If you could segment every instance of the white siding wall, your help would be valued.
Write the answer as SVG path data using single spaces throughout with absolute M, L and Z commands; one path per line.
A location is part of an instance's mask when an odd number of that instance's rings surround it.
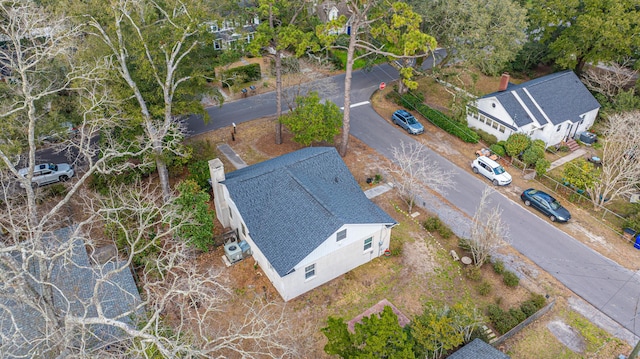
M 384 250 L 389 248 L 390 232 L 392 230 L 381 224 L 372 225 L 350 225 L 343 227 L 347 229 L 347 238 L 337 243 L 335 234 L 329 238 L 298 265 L 292 273 L 282 278 L 283 290 L 279 292 L 285 301 L 289 300 L 298 296 L 344 274 L 349 271 L 384 254 Z M 305 279 L 305 268 L 315 263 L 315 276 L 309 279 Z M 370 250 L 364 251 L 364 240 L 372 236 L 372 246 Z
M 263 271 L 286 302 L 287 301 L 323 284 L 371 260 L 384 254 L 384 250 L 389 248 L 391 229 L 383 224 L 357 224 L 343 226 L 295 267 L 295 271 L 284 277 L 280 277 L 253 241 L 246 227 L 246 234 L 243 234 L 243 220 L 235 204 L 229 196 L 226 186 L 222 185 L 225 198 L 230 212 L 230 228 L 238 230 L 240 240 L 246 240 L 251 248 L 254 260 L 259 264 Z M 315 263 L 315 277 L 305 280 L 305 267 Z M 336 234 L 344 229 L 348 229 L 346 238 L 338 242 L 336 240 Z M 364 241 L 372 236 L 371 249 L 364 252 Z
M 474 113 L 468 109 L 467 114 L 467 122 L 469 127 L 483 130 L 488 133 L 494 135 L 499 141 L 506 140 L 514 131 L 507 127 L 498 123 L 479 113 Z M 477 101 L 477 108 L 482 111 L 492 114 L 494 117 L 499 118 L 504 122 L 510 125 L 515 126 L 509 114 L 495 98 L 486 98 Z

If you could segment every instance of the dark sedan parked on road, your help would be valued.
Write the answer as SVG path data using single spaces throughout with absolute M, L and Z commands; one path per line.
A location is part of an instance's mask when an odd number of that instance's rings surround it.
M 566 222 L 571 218 L 569 211 L 562 206 L 554 197 L 542 191 L 531 188 L 526 190 L 521 194 L 521 198 L 526 206 L 531 206 L 538 210 L 550 218 L 551 221 Z

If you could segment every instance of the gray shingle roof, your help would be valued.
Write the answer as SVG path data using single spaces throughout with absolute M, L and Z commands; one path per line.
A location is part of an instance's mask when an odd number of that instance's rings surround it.
M 115 271 L 123 264 L 110 262 L 103 265 L 95 265 L 90 262 L 83 241 L 79 238 L 70 239 L 71 229 L 65 228 L 55 232 L 47 241 L 47 246 L 53 249 L 66 247 L 72 249 L 63 257 L 58 257 L 47 265 L 52 267 L 51 282 L 57 289 L 54 293 L 54 305 L 62 318 L 66 315 L 96 317 L 96 308 L 90 301 L 99 279 L 108 277 L 108 283 L 103 283 L 98 287 L 97 294 L 106 317 L 115 318 L 125 323 L 132 324 L 133 318 L 118 316 L 130 311 L 142 302 L 131 273 L 126 267 L 121 271 Z M 37 343 L 43 339 L 44 318 L 41 313 L 28 305 L 15 299 L 14 292 L 10 287 L 2 287 L 3 293 L 0 297 L 0 305 L 4 306 L 0 313 L 0 357 L 9 358 L 27 355 L 38 351 Z M 85 333 L 85 345 L 88 350 L 100 348 L 121 338 L 121 331 L 113 326 L 101 325 L 92 325 Z M 30 272 L 37 278 L 39 269 L 33 257 L 29 262 Z M 25 275 L 26 279 L 38 292 L 42 293 L 42 287 L 32 281 Z M 15 252 L 12 256 L 18 263 L 22 263 L 20 254 Z M 17 332 L 12 324 L 18 328 Z
M 365 224 L 378 223 L 391 225 L 396 223 L 393 219 L 367 198 L 335 149 L 331 147 L 313 147 L 300 150 L 238 170 L 227 174 L 224 183 L 243 218 L 253 240 L 280 276 L 285 276 L 302 260 L 329 237 L 333 233 L 345 224 Z
M 527 109 L 542 126 L 548 122 L 539 109 L 546 114 L 552 124 L 556 125 L 568 120 L 574 123 L 581 120 L 580 115 L 601 107 L 597 101 L 580 80 L 573 71 L 569 70 L 548 75 L 516 85 L 510 83 L 505 91 L 488 94 L 481 98 L 495 97 L 511 116 L 520 128 L 534 121 L 526 111 Z M 540 109 L 535 104 L 539 105 Z
M 510 357 L 491 346 L 480 339 L 476 338 L 471 342 L 467 344 L 452 354 L 447 357 L 447 359 L 510 359 Z

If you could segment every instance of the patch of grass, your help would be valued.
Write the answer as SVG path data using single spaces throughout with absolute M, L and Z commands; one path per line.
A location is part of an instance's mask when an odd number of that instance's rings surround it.
M 347 51 L 335 50 L 334 49 L 333 54 L 340 61 L 342 65 L 343 70 L 346 65 L 347 55 Z M 361 69 L 362 68 L 366 66 L 366 60 L 362 59 L 357 59 L 356 61 L 355 59 L 353 66 L 353 70 Z
M 546 326 L 547 320 L 538 320 L 526 329 L 526 336 L 518 336 L 517 340 L 511 340 L 506 343 L 510 350 L 506 353 L 513 358 L 534 359 L 553 359 L 557 358 L 568 359 L 591 358 L 617 358 L 620 353 L 629 353 L 630 347 L 619 339 L 613 338 L 605 331 L 601 329 L 579 314 L 569 309 L 561 302 L 556 302 L 556 306 L 551 312 L 546 314 L 543 318 L 551 317 L 555 320 L 562 320 L 581 334 L 586 344 L 586 350 L 582 353 L 575 353 L 561 343 L 549 330 Z

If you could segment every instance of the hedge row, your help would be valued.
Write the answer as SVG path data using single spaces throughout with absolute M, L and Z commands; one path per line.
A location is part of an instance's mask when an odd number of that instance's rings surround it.
M 233 86 L 235 83 L 240 84 L 260 80 L 261 78 L 261 72 L 260 65 L 256 63 L 247 65 L 236 67 L 223 72 L 222 77 L 225 81 L 223 83 L 223 87 Z
M 517 308 L 511 308 L 507 311 L 502 310 L 498 305 L 493 304 L 488 306 L 487 310 L 489 318 L 494 327 L 500 334 L 504 334 L 545 306 L 546 300 L 544 296 L 537 294 L 533 294 L 531 298 L 523 303 Z
M 400 104 L 405 107 L 412 109 L 414 109 L 434 124 L 447 132 L 458 137 L 464 141 L 470 143 L 477 143 L 479 139 L 479 135 L 464 124 L 456 122 L 449 118 L 441 112 L 431 108 L 424 103 L 424 95 L 411 92 L 401 96 L 400 100 Z

